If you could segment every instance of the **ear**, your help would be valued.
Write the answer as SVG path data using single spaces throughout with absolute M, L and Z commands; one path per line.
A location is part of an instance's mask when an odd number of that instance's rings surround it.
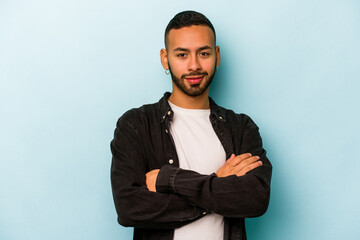
M 168 61 L 168 57 L 167 52 L 165 49 L 161 49 L 160 52 L 161 63 L 164 69 L 167 70 L 169 69 Z
M 218 67 L 220 63 L 221 58 L 220 53 L 220 47 L 218 46 L 217 45 L 215 50 L 216 52 L 216 62 L 217 66 L 215 67 Z

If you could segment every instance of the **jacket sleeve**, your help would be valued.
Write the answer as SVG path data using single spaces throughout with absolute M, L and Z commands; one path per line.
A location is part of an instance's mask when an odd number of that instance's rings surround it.
M 119 119 L 111 145 L 111 149 L 113 155 L 111 167 L 111 179 L 112 189 L 115 206 L 118 216 L 118 222 L 122 225 L 143 228 L 154 228 L 169 229 L 182 226 L 201 217 L 204 210 L 190 203 L 178 195 L 165 193 L 151 192 L 146 188 L 146 159 L 144 156 L 140 138 L 132 122 L 123 117 Z
M 227 177 L 218 178 L 215 173 L 208 175 L 202 175 L 196 172 L 182 169 L 168 165 L 163 166 L 160 171 L 157 180 L 156 187 L 157 191 L 165 193 L 174 193 L 188 200 L 199 207 L 207 210 L 207 212 L 213 212 L 228 217 L 256 217 L 265 213 L 268 206 L 270 194 L 270 183 L 272 167 L 262 146 L 262 141 L 257 126 L 248 116 L 242 123 L 241 140 L 240 153 L 244 153 L 249 152 L 260 157 L 263 165 L 249 172 L 243 176 L 232 175 Z

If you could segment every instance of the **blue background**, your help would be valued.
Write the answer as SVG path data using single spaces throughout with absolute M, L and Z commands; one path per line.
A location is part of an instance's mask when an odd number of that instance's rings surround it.
M 219 105 L 249 114 L 260 127 L 265 147 L 274 166 L 271 201 L 268 212 L 260 218 L 246 220 L 249 239 L 273 240 L 336 239 L 358 239 L 360 235 L 359 224 L 360 181 L 359 146 L 360 98 L 358 94 L 360 86 L 360 2 L 355 0 L 272 1 L 167 1 L 65 0 L 0 0 L 0 232 L 0 240 L 29 239 L 88 239 L 131 239 L 132 229 L 118 226 L 112 198 L 109 173 L 111 158 L 109 146 L 117 118 L 130 108 L 157 101 L 165 91 L 171 91 L 171 81 L 160 65 L 159 52 L 163 45 L 163 32 L 169 20 L 179 11 L 191 9 L 203 12 L 214 23 L 222 55 L 222 60 L 211 90 L 211 95 Z

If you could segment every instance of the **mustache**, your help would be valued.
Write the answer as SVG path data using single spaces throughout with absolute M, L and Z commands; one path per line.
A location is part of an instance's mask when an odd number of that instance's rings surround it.
M 196 71 L 192 72 L 188 74 L 184 74 L 180 77 L 183 78 L 193 76 L 197 76 L 201 75 L 206 76 L 209 74 L 206 72 L 205 72 Z

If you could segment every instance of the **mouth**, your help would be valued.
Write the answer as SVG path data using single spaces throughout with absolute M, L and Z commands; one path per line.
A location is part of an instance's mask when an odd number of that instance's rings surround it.
M 200 76 L 191 76 L 184 78 L 191 84 L 199 84 L 203 78 L 204 76 L 202 75 L 198 75 Z

